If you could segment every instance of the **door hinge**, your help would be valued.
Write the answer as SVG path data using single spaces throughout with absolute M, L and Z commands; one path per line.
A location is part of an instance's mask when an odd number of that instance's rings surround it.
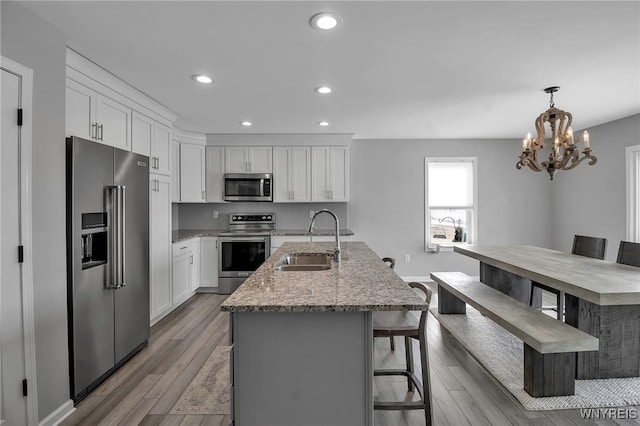
M 22 126 L 23 122 L 23 108 L 22 110 L 21 108 L 17 110 L 17 124 L 18 126 Z
M 21 244 L 19 247 L 18 245 L 18 263 L 23 263 L 24 261 L 24 248 Z
M 22 381 L 23 395 L 24 397 L 28 396 L 28 390 L 27 383 L 27 379 L 25 379 Z

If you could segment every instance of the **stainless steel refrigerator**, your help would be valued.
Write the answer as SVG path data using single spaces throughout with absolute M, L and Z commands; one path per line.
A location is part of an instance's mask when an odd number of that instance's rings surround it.
M 150 331 L 149 293 L 149 158 L 144 156 L 76 137 L 66 139 L 67 161 L 67 256 L 69 347 L 71 396 L 76 404 L 130 358 L 146 346 Z

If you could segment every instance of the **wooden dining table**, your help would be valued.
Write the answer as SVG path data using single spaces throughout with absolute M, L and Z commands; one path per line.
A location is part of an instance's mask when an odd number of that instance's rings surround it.
M 483 246 L 462 245 L 454 247 L 454 251 L 480 261 L 480 281 L 527 304 L 531 293 L 531 280 L 565 292 L 565 322 L 600 339 L 598 351 L 577 353 L 576 379 L 640 377 L 640 268 L 539 247 L 522 245 L 505 245 Z

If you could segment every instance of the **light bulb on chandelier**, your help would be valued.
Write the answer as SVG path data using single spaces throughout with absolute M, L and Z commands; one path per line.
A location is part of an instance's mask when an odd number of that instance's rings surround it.
M 538 116 L 535 122 L 537 137 L 532 139 L 530 132 L 522 143 L 522 152 L 516 165 L 519 170 L 525 165 L 537 172 L 546 170 L 549 174 L 552 181 L 556 170 L 571 170 L 586 159 L 590 159 L 588 164 L 592 165 L 597 162 L 597 158 L 591 154 L 592 150 L 589 145 L 589 133 L 585 130 L 583 134 L 583 145 L 582 158 L 578 147 L 579 139 L 574 134 L 571 126 L 572 115 L 568 112 L 556 108 L 553 99 L 553 94 L 560 89 L 557 85 L 543 90 L 550 95 L 550 108 Z M 551 139 L 553 144 L 547 161 L 539 162 L 537 156 L 545 147 L 545 123 L 549 123 L 552 132 Z

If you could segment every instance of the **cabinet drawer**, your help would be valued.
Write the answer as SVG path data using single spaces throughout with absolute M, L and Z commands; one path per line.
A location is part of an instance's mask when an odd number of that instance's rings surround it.
M 174 258 L 184 255 L 192 253 L 194 247 L 192 246 L 194 239 L 190 239 L 182 241 L 173 243 L 172 252 Z

